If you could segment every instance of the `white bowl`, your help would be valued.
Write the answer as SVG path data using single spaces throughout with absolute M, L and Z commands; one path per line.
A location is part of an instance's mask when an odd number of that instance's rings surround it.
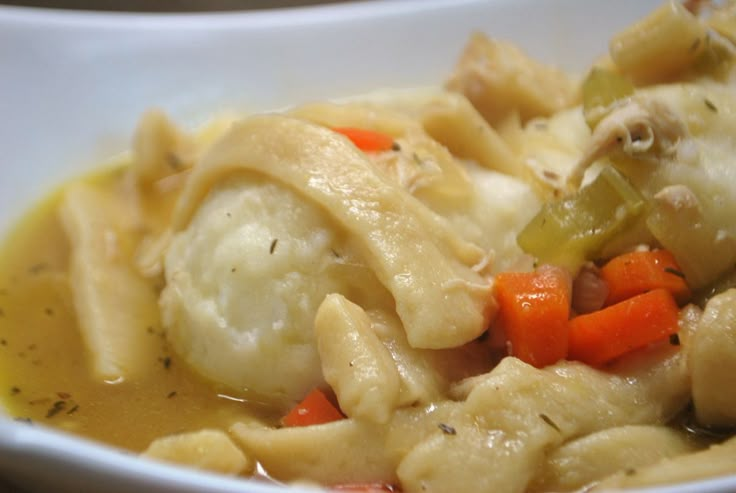
M 0 7 L 0 232 L 4 232 L 32 204 L 60 182 L 92 168 L 99 161 L 125 149 L 139 115 L 152 105 L 164 108 L 176 121 L 195 124 L 222 110 L 257 111 L 311 100 L 346 96 L 385 87 L 411 87 L 438 84 L 447 76 L 470 32 L 477 29 L 519 43 L 529 54 L 571 70 L 583 70 L 606 49 L 609 35 L 656 7 L 659 0 L 436 0 L 395 2 L 379 0 L 318 7 L 235 13 L 156 15 L 93 13 Z M 39 426 L 29 426 L 0 416 L 0 475 L 33 491 L 178 492 L 277 492 L 285 489 L 145 461 L 129 454 Z M 660 493 L 736 491 L 736 477 L 654 490 Z

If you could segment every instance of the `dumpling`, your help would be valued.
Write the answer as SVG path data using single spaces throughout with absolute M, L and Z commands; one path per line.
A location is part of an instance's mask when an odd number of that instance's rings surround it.
M 380 297 L 381 287 L 377 281 L 371 282 L 372 271 L 357 266 L 350 246 L 320 207 L 299 197 L 293 190 L 255 174 L 241 172 L 221 182 L 202 203 L 186 229 L 175 235 L 165 258 L 166 284 L 161 303 L 165 326 L 169 328 L 169 339 L 178 353 L 202 375 L 236 389 L 253 391 L 269 398 L 295 400 L 323 381 L 313 334 L 314 315 L 325 296 L 333 292 L 353 294 L 352 283 L 368 287 Z

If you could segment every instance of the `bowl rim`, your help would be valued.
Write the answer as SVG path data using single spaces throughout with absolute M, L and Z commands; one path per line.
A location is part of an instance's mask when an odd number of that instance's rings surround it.
M 106 11 L 7 5 L 0 4 L 0 22 L 11 22 L 22 27 L 32 25 L 85 28 L 111 28 L 130 27 L 132 21 L 137 29 L 184 29 L 211 28 L 212 23 L 216 23 L 220 28 L 254 26 L 269 28 L 332 23 L 343 19 L 370 18 L 409 14 L 421 11 L 464 8 L 468 6 L 484 4 L 484 0 L 361 0 L 334 3 L 275 8 L 262 8 L 224 11 L 162 12 Z M 514 3 L 514 0 L 489 0 L 495 4 Z M 516 3 L 534 3 L 536 0 L 516 0 Z

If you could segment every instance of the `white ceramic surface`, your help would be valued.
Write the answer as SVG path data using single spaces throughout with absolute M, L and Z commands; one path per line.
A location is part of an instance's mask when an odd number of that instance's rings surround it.
M 156 15 L 79 13 L 0 6 L 0 233 L 5 232 L 25 209 L 62 181 L 89 169 L 101 160 L 125 149 L 138 116 L 149 106 L 163 107 L 178 121 L 193 125 L 222 110 L 256 111 L 317 99 L 345 96 L 384 87 L 411 87 L 438 84 L 447 76 L 471 30 L 478 30 L 515 41 L 533 55 L 569 70 L 582 70 L 605 49 L 608 37 L 620 28 L 654 8 L 657 0 L 436 0 L 395 2 L 379 0 L 329 6 L 243 13 Z M 40 427 L 13 422 L 0 416 L 0 477 L 10 478 L 36 492 L 275 492 L 283 489 L 139 460 L 134 456 Z M 736 491 L 736 478 L 722 479 L 655 491 L 662 493 Z

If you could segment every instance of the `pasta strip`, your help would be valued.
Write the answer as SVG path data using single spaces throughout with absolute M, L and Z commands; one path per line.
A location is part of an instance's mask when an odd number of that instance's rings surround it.
M 396 139 L 397 151 L 372 154 L 371 159 L 374 164 L 385 171 L 407 190 L 431 207 L 435 204 L 446 205 L 451 203 L 462 204 L 468 200 L 472 193 L 472 185 L 465 171 L 445 147 L 430 137 L 418 121 L 399 112 L 366 103 L 333 104 L 328 103 L 314 103 L 291 110 L 290 115 L 305 119 L 328 127 L 353 126 L 375 130 L 390 135 Z
M 591 491 L 599 491 L 603 492 L 621 489 L 649 487 L 650 486 L 682 483 L 702 479 L 710 479 L 731 474 L 736 470 L 736 438 L 732 438 L 724 443 L 696 453 L 665 459 L 650 466 L 621 472 L 597 484 Z M 705 484 L 701 487 L 705 490 Z
M 147 333 L 147 328 L 159 326 L 159 316 L 157 294 L 150 286 L 132 267 L 121 243 L 122 233 L 126 230 L 124 205 L 113 196 L 84 183 L 68 188 L 60 209 L 62 224 L 71 244 L 70 269 L 70 280 L 74 303 L 81 331 L 96 376 L 103 380 L 111 381 L 143 375 L 155 360 L 156 340 Z
M 499 135 L 483 118 L 467 99 L 463 95 L 450 92 L 444 92 L 433 98 L 422 108 L 421 121 L 427 133 L 450 150 L 455 155 L 464 159 L 472 159 L 482 166 L 528 181 L 532 181 L 530 170 L 523 164 Z
M 222 431 L 213 429 L 204 429 L 199 431 L 167 436 L 156 439 L 150 445 L 142 454 L 142 456 L 163 461 L 176 463 L 210 471 L 234 475 L 252 471 L 255 466 L 254 461 L 243 454 L 228 435 Z
M 574 491 L 620 470 L 628 470 L 653 464 L 664 458 L 673 457 L 694 451 L 697 445 L 683 433 L 664 426 L 646 425 L 628 425 L 600 431 L 569 442 L 549 454 L 546 458 L 540 472 L 530 485 L 531 492 L 555 491 Z
M 379 423 L 387 422 L 398 402 L 400 389 L 400 381 L 398 372 L 391 355 L 373 331 L 369 317 L 361 308 L 338 294 L 332 294 L 327 296 L 320 306 L 315 317 L 315 334 L 324 377 L 333 389 L 339 401 L 341 410 L 351 417 L 363 418 Z
M 510 43 L 488 38 L 483 33 L 474 33 L 468 42 L 446 87 L 451 90 L 464 94 L 490 124 L 494 125 L 513 112 L 517 110 L 523 121 L 539 116 L 548 116 L 572 104 L 577 96 L 574 85 L 567 75 L 555 68 L 544 65 L 530 58 L 518 48 Z
M 641 82 L 648 83 L 665 80 L 690 66 L 702 52 L 706 45 L 706 26 L 694 16 L 678 1 L 670 0 L 648 16 L 633 24 L 611 39 L 610 44 L 611 57 L 621 71 Z
M 692 388 L 694 405 L 699 422 L 705 425 L 731 427 L 736 425 L 736 395 L 732 390 L 736 384 L 736 289 L 730 289 L 709 300 L 689 347 L 690 365 L 692 369 Z
M 326 484 L 396 480 L 394 462 L 386 456 L 384 448 L 386 433 L 382 426 L 363 421 L 346 419 L 320 425 L 275 429 L 254 424 L 240 423 L 233 425 L 230 431 L 246 452 L 253 455 L 268 473 L 281 480 L 311 480 Z

